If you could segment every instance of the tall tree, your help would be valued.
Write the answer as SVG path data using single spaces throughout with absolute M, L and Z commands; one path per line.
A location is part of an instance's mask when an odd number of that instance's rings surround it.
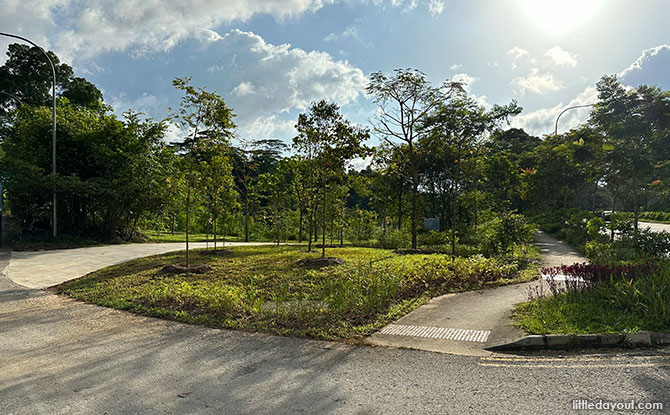
M 659 161 L 655 149 L 667 147 L 670 103 L 670 98 L 657 88 L 642 86 L 635 89 L 627 89 L 619 82 L 616 76 L 605 76 L 597 84 L 599 102 L 591 114 L 591 121 L 599 131 L 605 135 L 605 154 L 606 168 L 605 179 L 610 186 L 620 189 L 619 193 L 630 194 L 630 207 L 634 213 L 634 227 L 637 232 L 639 212 L 654 174 L 654 167 Z
M 7 111 L 21 103 L 33 106 L 49 106 L 51 101 L 51 95 L 52 75 L 51 68 L 40 49 L 31 46 L 20 44 L 10 44 L 7 53 L 8 58 L 0 68 L 0 116 L 6 115 Z M 73 70 L 69 65 L 62 63 L 52 51 L 46 51 L 56 70 L 58 96 L 69 98 L 70 104 L 92 108 L 100 108 L 102 104 L 102 94 L 97 87 L 83 78 L 74 76 Z
M 464 166 L 474 157 L 478 154 L 477 149 L 486 137 L 499 128 L 502 123 L 509 122 L 509 118 L 520 113 L 521 109 L 515 101 L 505 106 L 495 105 L 488 111 L 474 99 L 470 97 L 460 96 L 442 103 L 420 123 L 420 130 L 427 133 L 420 139 L 420 144 L 431 149 L 430 153 L 437 154 L 443 158 L 442 162 L 443 176 L 447 179 L 451 203 L 451 231 L 452 255 L 456 255 L 456 242 L 459 220 L 459 210 L 458 201 L 464 190 L 467 179 Z
M 422 71 L 407 69 L 397 69 L 391 77 L 379 72 L 372 73 L 366 91 L 380 107 L 376 122 L 373 123 L 374 131 L 384 140 L 392 146 L 397 146 L 399 142 L 407 145 L 408 155 L 408 174 L 411 178 L 411 212 L 411 230 L 412 248 L 417 249 L 418 206 L 419 188 L 419 164 L 420 158 L 417 152 L 416 143 L 427 132 L 419 127 L 437 106 L 447 101 L 453 96 L 463 92 L 461 84 L 457 82 L 450 82 L 446 81 L 439 87 L 433 87 Z

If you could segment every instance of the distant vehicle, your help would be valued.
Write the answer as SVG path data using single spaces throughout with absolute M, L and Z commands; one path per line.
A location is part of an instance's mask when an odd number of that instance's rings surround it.
M 611 216 L 614 212 L 610 210 L 606 210 L 601 213 L 601 217 L 606 221 L 610 221 L 611 220 Z

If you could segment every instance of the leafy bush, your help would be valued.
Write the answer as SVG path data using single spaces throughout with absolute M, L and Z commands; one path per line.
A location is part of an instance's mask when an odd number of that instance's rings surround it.
M 411 245 L 411 236 L 408 232 L 400 230 L 388 230 L 384 233 L 380 231 L 377 238 L 377 247 L 385 249 L 394 249 L 405 248 Z
M 533 236 L 535 229 L 533 225 L 528 224 L 523 216 L 512 212 L 508 212 L 502 214 L 491 222 L 486 231 L 486 237 L 485 252 L 491 255 L 507 255 L 515 244 L 522 245 L 532 242 Z
M 603 232 L 606 230 L 606 226 L 604 220 L 598 217 L 594 217 L 589 220 L 586 225 L 586 229 L 588 237 L 590 241 L 599 242 L 603 243 L 608 241 L 608 236 Z
M 447 233 L 436 231 L 428 231 L 418 235 L 418 242 L 420 246 L 436 247 L 447 244 L 449 241 L 449 236 Z

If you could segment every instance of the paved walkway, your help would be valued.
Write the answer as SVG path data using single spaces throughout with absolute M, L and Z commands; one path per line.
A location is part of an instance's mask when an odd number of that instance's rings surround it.
M 185 243 L 150 243 L 148 244 L 126 244 L 70 249 L 34 251 L 12 252 L 7 271 L 8 278 L 17 284 L 29 288 L 46 288 L 73 279 L 77 278 L 102 268 L 139 258 L 174 251 L 185 250 Z M 227 242 L 225 246 L 258 245 L 272 243 L 261 243 Z M 189 246 L 194 249 L 206 247 L 206 243 L 190 243 Z M 210 248 L 214 244 L 209 243 Z
M 511 326 L 511 317 L 514 304 L 527 300 L 527 291 L 542 282 L 535 281 L 527 283 L 512 285 L 477 291 L 443 295 L 434 299 L 371 336 L 369 341 L 378 345 L 401 347 L 464 355 L 483 356 L 492 354 L 484 348 L 518 339 L 524 334 L 522 330 Z M 587 261 L 565 244 L 542 232 L 537 232 L 535 240 L 542 254 L 541 265 L 552 266 Z

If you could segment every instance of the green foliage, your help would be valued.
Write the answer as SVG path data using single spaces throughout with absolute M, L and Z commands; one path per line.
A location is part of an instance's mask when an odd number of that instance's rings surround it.
M 35 107 L 44 106 L 51 106 L 52 100 L 51 90 L 52 86 L 52 68 L 40 48 L 17 43 L 9 45 L 7 53 L 8 58 L 0 68 L 0 121 L 8 115 L 8 111 L 23 104 Z M 66 98 L 71 105 L 86 107 L 92 109 L 103 109 L 102 94 L 98 88 L 83 78 L 74 76 L 73 69 L 68 65 L 60 62 L 57 56 L 52 51 L 46 51 L 49 58 L 54 64 L 57 83 L 56 87 L 57 97 Z
M 388 230 L 385 232 L 379 232 L 377 239 L 378 247 L 385 249 L 394 249 L 407 248 L 411 246 L 411 235 L 407 231 L 403 230 Z
M 162 266 L 174 263 L 182 254 L 174 253 L 146 258 L 107 268 L 60 286 L 61 291 L 77 299 L 129 310 L 143 314 L 218 327 L 237 328 L 327 339 L 367 336 L 400 315 L 422 304 L 430 297 L 451 292 L 495 286 L 525 279 L 520 261 L 505 261 L 478 256 L 452 259 L 445 255 L 396 255 L 385 250 L 361 248 L 332 248 L 333 254 L 348 261 L 341 266 L 318 269 L 303 268 L 297 264 L 300 259 L 314 256 L 304 252 L 303 247 L 275 246 L 231 247 L 233 255 L 223 258 L 194 252 L 194 261 L 210 263 L 214 270 L 202 275 L 188 274 L 168 276 L 158 273 Z
M 586 230 L 590 241 L 606 242 L 608 238 L 604 232 L 606 229 L 605 223 L 603 219 L 599 217 L 594 217 L 589 219 L 586 225 Z
M 657 271 L 645 277 L 629 280 L 624 279 L 601 284 L 592 289 L 584 291 L 573 291 L 532 301 L 518 305 L 515 317 L 518 323 L 528 334 L 543 334 L 554 333 L 577 334 L 635 332 L 642 330 L 670 332 L 670 267 L 666 264 Z
M 444 232 L 434 231 L 430 231 L 419 234 L 419 245 L 423 247 L 436 247 L 446 245 L 450 239 L 448 234 Z
M 134 231 L 134 225 L 141 216 L 161 209 L 169 178 L 173 171 L 173 159 L 163 143 L 164 124 L 142 119 L 135 113 L 126 113 L 123 120 L 96 110 L 74 106 L 62 100 L 58 112 L 59 147 L 58 156 L 58 177 L 51 176 L 51 114 L 47 108 L 24 106 L 14 111 L 14 127 L 2 143 L 3 156 L 2 167 L 6 182 L 7 195 L 13 216 L 18 220 L 24 233 L 37 236 L 46 233 L 50 225 L 51 203 L 51 190 L 55 186 L 58 191 L 59 207 L 59 228 L 62 233 L 109 240 L 116 238 L 132 238 Z
M 527 223 L 526 219 L 521 215 L 511 212 L 504 212 L 498 217 L 493 219 L 487 228 L 485 246 L 485 252 L 491 255 L 507 255 L 515 245 L 526 245 L 532 242 L 535 229 L 533 225 Z

